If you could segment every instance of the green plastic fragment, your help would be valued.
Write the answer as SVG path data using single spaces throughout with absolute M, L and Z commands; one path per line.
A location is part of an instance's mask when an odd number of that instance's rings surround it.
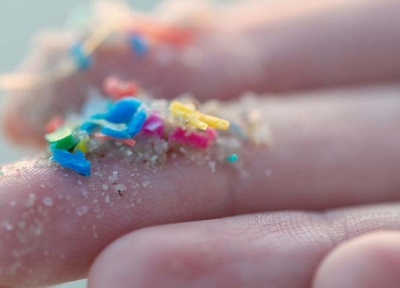
M 57 149 L 68 150 L 76 146 L 79 142 L 79 140 L 74 137 L 73 132 L 70 128 L 66 127 L 62 127 L 51 133 L 45 135 L 45 139 L 51 144 L 54 144 L 51 146 L 55 149 Z
M 233 154 L 229 156 L 226 158 L 226 161 L 232 163 L 237 161 L 238 160 L 238 156 L 237 154 Z

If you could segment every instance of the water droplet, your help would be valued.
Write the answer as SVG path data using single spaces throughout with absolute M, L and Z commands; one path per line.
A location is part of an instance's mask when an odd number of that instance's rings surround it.
M 109 203 L 110 202 L 110 198 L 109 195 L 106 195 L 105 200 L 106 203 Z
M 103 190 L 107 191 L 109 186 L 107 184 L 103 184 L 102 186 Z

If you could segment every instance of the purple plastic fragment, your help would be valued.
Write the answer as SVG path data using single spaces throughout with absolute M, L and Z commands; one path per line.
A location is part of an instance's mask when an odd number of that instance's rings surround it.
M 142 130 L 144 134 L 156 135 L 162 138 L 164 134 L 164 127 L 163 120 L 155 113 L 151 115 L 145 122 Z

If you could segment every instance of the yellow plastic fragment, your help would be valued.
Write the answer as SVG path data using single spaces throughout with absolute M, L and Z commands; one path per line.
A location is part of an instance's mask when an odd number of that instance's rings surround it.
M 226 130 L 228 129 L 230 124 L 229 121 L 223 119 L 208 115 L 200 113 L 200 120 L 206 123 L 213 128 L 221 130 Z
M 204 114 L 176 100 L 171 103 L 170 108 L 171 113 L 176 117 L 181 117 L 187 120 L 189 124 L 197 128 L 202 130 L 206 130 L 209 126 L 216 129 L 223 130 L 227 130 L 230 124 L 229 121 L 216 117 Z
M 78 150 L 84 153 L 85 154 L 86 154 L 88 149 L 87 148 L 87 144 L 86 140 L 81 140 L 77 145 L 75 148 L 74 152 L 76 152 Z

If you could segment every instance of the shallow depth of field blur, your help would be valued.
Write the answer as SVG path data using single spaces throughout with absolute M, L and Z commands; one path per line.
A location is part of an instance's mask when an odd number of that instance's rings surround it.
M 0 10 L 1 14 L 0 21 L 0 58 L 0 74 L 10 72 L 21 60 L 26 53 L 30 46 L 30 41 L 34 32 L 44 27 L 62 27 L 71 11 L 78 5 L 83 6 L 88 4 L 90 0 L 71 0 L 65 1 L 43 0 L 33 0 L 29 1 L 23 0 L 2 0 L 0 3 Z M 0 135 L 0 165 L 16 160 L 24 156 L 32 154 L 34 152 L 16 146 L 5 138 L 4 134 L 1 130 Z M 134 0 L 135 6 L 141 9 L 150 9 L 159 0 Z M 76 288 L 85 287 L 85 281 L 79 281 L 58 286 L 64 288 Z M 6 101 L 4 92 L 0 92 L 0 109 L 5 109 L 4 104 Z M 0 115 L 3 115 L 4 110 L 0 110 Z

